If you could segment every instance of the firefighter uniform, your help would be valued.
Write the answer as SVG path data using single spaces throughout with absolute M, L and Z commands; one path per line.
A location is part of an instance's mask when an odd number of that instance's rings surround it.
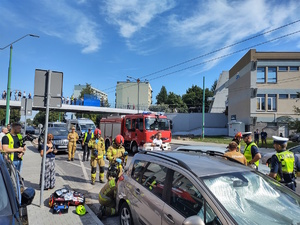
M 69 144 L 68 142 L 68 161 L 72 160 L 73 161 L 75 155 L 76 147 L 76 143 L 79 138 L 78 134 L 74 131 L 76 130 L 72 128 L 72 133 L 71 131 L 68 135 Z
M 114 142 L 113 145 L 108 148 L 107 153 L 107 159 L 109 160 L 109 164 L 111 164 L 116 161 L 117 157 L 118 158 L 122 159 L 123 163 L 125 163 L 126 165 L 127 160 L 127 156 L 125 156 L 125 148 L 121 145 L 117 146 Z
M 101 136 L 99 139 L 95 138 L 93 138 L 89 141 L 88 146 L 91 150 L 91 159 L 90 163 L 91 167 L 91 176 L 92 184 L 94 184 L 96 180 L 97 167 L 97 163 L 98 164 L 100 172 L 99 175 L 99 179 L 101 183 L 104 183 L 104 171 L 105 163 L 104 159 L 105 153 L 105 147 L 104 140 Z

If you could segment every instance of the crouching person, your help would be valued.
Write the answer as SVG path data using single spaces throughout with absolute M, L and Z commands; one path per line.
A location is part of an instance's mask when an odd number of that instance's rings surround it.
M 122 160 L 118 158 L 117 158 L 115 163 L 111 164 L 108 169 L 107 174 L 108 180 L 106 184 L 104 185 L 99 194 L 99 199 L 100 207 L 98 216 L 100 219 L 104 216 L 111 216 L 115 215 L 116 211 L 115 209 L 116 205 L 116 199 L 117 181 L 119 177 L 122 172 L 122 167 L 119 166 L 122 164 Z

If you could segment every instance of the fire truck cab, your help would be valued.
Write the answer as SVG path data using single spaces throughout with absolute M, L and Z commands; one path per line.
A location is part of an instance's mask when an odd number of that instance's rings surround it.
M 162 134 L 163 150 L 171 150 L 170 144 L 172 136 L 170 126 L 170 122 L 165 115 L 160 114 L 156 114 L 148 112 L 138 114 L 105 118 L 100 120 L 100 128 L 102 132 L 103 139 L 104 137 L 106 149 L 112 144 L 113 139 L 116 135 L 121 134 L 124 138 L 124 146 L 127 150 L 131 150 L 134 154 L 135 153 L 140 150 L 153 150 L 151 144 L 156 135 L 159 130 Z

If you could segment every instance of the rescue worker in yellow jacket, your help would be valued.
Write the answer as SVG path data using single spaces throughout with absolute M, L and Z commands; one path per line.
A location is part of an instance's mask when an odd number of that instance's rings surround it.
M 122 146 L 124 143 L 124 139 L 122 135 L 117 135 L 114 140 L 112 145 L 108 148 L 107 153 L 107 159 L 108 159 L 110 164 L 114 162 L 115 162 L 116 159 L 119 158 L 121 159 L 124 165 L 126 165 L 128 156 L 128 153 L 124 150 L 126 149 Z
M 115 215 L 116 211 L 115 209 L 116 205 L 116 200 L 117 181 L 120 176 L 122 173 L 122 160 L 118 158 L 117 158 L 114 163 L 109 166 L 107 173 L 108 179 L 107 183 L 103 186 L 99 194 L 99 200 L 100 206 L 99 213 L 98 215 L 100 219 L 104 216 L 111 216 Z
M 88 146 L 91 150 L 91 159 L 90 163 L 91 167 L 91 182 L 94 186 L 96 179 L 97 167 L 97 163 L 98 164 L 100 172 L 99 173 L 99 177 L 100 183 L 104 183 L 104 171 L 105 163 L 104 159 L 105 153 L 105 147 L 104 140 L 101 136 L 101 130 L 97 128 L 94 132 L 94 138 L 93 138 L 89 141 Z
M 294 159 L 298 156 L 294 156 L 293 152 L 286 150 L 288 139 L 289 138 L 285 138 L 276 136 L 272 136 L 275 150 L 276 150 L 276 154 L 274 154 L 271 158 L 271 167 L 270 171 L 269 176 L 284 184 L 291 189 L 295 191 L 296 186 L 295 177 L 296 179 L 295 172 L 295 162 L 299 160 L 298 159 Z
M 15 122 L 12 126 L 11 132 L 6 134 L 7 135 L 2 138 L 2 144 L 3 152 L 7 154 L 8 154 L 8 157 L 13 163 L 19 172 L 20 170 L 21 172 L 23 156 L 26 150 L 26 146 L 24 145 L 23 144 L 23 139 L 21 134 L 21 124 Z
M 261 155 L 259 152 L 257 145 L 252 141 L 252 135 L 251 137 L 252 132 L 246 132 L 244 133 L 243 134 L 243 139 L 246 144 L 244 151 L 244 156 L 246 157 L 247 163 L 248 166 L 257 170 L 258 170 L 259 162 Z
M 76 148 L 76 142 L 78 141 L 79 137 L 75 130 L 75 127 L 72 127 L 72 131 L 68 134 L 68 137 L 67 137 L 69 141 L 68 146 L 68 160 L 66 161 L 73 161 L 74 159 Z

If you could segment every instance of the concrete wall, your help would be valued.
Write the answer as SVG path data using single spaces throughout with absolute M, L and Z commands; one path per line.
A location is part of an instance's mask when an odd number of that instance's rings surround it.
M 172 135 L 202 135 L 202 113 L 167 113 L 166 115 L 168 119 L 172 120 L 173 124 Z M 228 135 L 228 130 L 227 125 L 228 121 L 226 115 L 222 113 L 205 113 L 205 135 L 209 136 L 213 136 Z

